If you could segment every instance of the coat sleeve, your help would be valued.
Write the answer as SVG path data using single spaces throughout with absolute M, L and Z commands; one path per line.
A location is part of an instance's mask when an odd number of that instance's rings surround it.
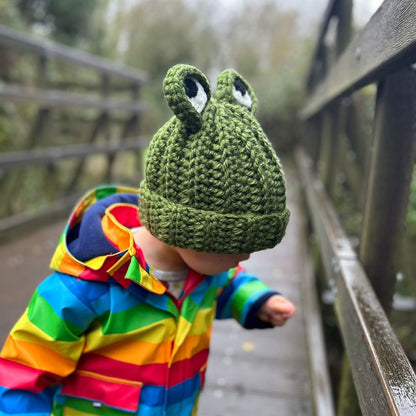
M 218 297 L 216 316 L 217 319 L 225 319 L 233 317 L 246 329 L 251 329 L 272 328 L 270 324 L 260 320 L 256 317 L 256 313 L 264 302 L 270 297 L 280 293 L 271 289 L 258 278 L 246 272 L 241 266 L 231 270 L 228 273 L 228 282 L 224 289 Z
M 85 344 L 85 332 L 97 315 L 94 305 L 105 292 L 105 284 L 81 281 L 73 277 L 59 273 L 54 273 L 37 288 L 25 312 L 12 329 L 0 354 L 0 415 L 27 415 L 46 416 L 51 414 L 54 394 L 58 383 L 75 369 Z

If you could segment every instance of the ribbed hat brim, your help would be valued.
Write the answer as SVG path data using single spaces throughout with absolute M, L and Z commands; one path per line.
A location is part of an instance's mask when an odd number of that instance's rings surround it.
M 290 214 L 285 205 L 281 212 L 257 215 L 252 213 L 242 214 L 233 214 L 202 210 L 172 202 L 167 199 L 148 189 L 145 179 L 141 184 L 140 188 L 139 205 L 140 219 L 143 225 L 158 239 L 170 245 L 183 248 L 189 248 L 198 251 L 217 253 L 250 253 L 273 247 L 279 243 L 283 237 L 288 223 Z

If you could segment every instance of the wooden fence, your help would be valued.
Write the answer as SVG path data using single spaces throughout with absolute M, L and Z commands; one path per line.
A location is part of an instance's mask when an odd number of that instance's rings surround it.
M 146 76 L 138 71 L 117 65 L 102 58 L 51 42 L 41 41 L 0 25 L 0 116 L 7 131 L 0 132 L 0 240 L 4 240 L 25 227 L 49 221 L 58 215 L 66 214 L 76 198 L 87 188 L 105 182 L 115 181 L 119 178 L 125 182 L 136 184 L 139 179 L 141 151 L 147 144 L 148 140 L 140 135 L 139 118 L 146 108 L 139 98 L 140 87 L 146 82 Z M 132 178 L 128 168 L 129 164 L 136 164 Z
M 398 252 L 401 242 L 415 157 L 416 131 L 416 73 L 412 65 L 416 60 L 416 3 L 412 0 L 386 0 L 364 28 L 354 37 L 352 29 L 352 0 L 330 0 L 327 8 L 307 81 L 308 97 L 301 114 L 304 125 L 302 144 L 296 153 L 297 164 L 300 170 L 310 216 L 312 236 L 318 245 L 325 278 L 324 287 L 334 297 L 335 311 L 345 350 L 337 407 L 337 415 L 416 415 L 416 376 L 388 320 L 391 309 L 396 280 Z M 344 229 L 335 205 L 341 189 L 348 192 L 361 220 L 358 236 L 354 239 Z M 364 119 L 371 108 L 375 108 L 371 129 L 366 128 Z

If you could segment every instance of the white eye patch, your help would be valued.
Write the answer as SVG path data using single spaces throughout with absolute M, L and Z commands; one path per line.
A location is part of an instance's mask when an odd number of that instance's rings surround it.
M 242 105 L 251 109 L 252 105 L 252 100 L 249 94 L 246 86 L 237 78 L 234 82 L 233 86 L 233 90 L 232 90 L 234 98 Z
M 206 93 L 203 87 L 196 79 L 192 78 L 185 78 L 184 81 L 185 93 L 194 108 L 200 113 L 203 111 L 207 103 L 208 98 Z

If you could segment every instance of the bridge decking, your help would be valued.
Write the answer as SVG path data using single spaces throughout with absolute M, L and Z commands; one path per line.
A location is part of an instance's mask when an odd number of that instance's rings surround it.
M 299 181 L 293 169 L 286 165 L 286 174 L 288 186 L 288 200 L 291 213 L 291 220 L 284 241 L 274 249 L 253 254 L 244 267 L 257 274 L 273 288 L 282 292 L 297 305 L 297 313 L 285 327 L 272 330 L 243 330 L 233 321 L 217 321 L 214 326 L 211 352 L 205 389 L 201 397 L 199 416 L 250 416 L 259 412 L 264 416 L 280 414 L 287 416 L 313 415 L 310 389 L 306 332 L 301 294 L 302 265 L 304 258 L 304 221 L 301 211 Z M 23 311 L 36 285 L 47 275 L 49 260 L 62 230 L 64 222 L 60 222 L 13 241 L 9 245 L 0 245 L 0 263 L 2 267 L 2 290 L 0 294 L 0 341 L 3 342 L 13 324 Z

